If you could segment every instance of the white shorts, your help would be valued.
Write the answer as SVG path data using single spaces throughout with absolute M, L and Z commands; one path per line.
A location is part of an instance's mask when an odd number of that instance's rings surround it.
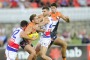
M 15 60 L 17 56 L 17 52 L 10 51 L 6 49 L 5 52 L 7 59 L 5 60 Z
M 46 38 L 40 37 L 39 43 L 42 44 L 40 45 L 48 48 L 48 46 L 49 46 L 51 42 L 51 38 Z

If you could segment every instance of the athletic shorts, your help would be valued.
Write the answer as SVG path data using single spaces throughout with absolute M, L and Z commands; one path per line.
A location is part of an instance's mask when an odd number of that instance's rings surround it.
M 52 40 L 50 44 L 51 46 L 57 37 L 57 33 L 55 32 L 51 32 L 51 38 Z
M 39 43 L 42 44 L 40 45 L 48 48 L 48 46 L 49 46 L 51 42 L 51 38 L 46 38 L 40 37 Z
M 17 52 L 11 51 L 6 49 L 5 52 L 7 59 L 5 60 L 15 60 L 17 56 Z
M 24 40 L 20 42 L 20 45 L 24 50 L 25 46 L 29 44 L 28 41 Z M 33 47 L 32 43 L 31 46 Z
M 51 37 L 54 41 L 57 37 L 57 33 L 55 32 L 51 32 Z

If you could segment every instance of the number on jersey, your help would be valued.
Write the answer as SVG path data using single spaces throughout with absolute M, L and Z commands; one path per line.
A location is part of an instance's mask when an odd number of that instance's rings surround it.
M 17 33 L 21 30 L 15 30 L 13 33 L 12 37 L 15 39 L 16 39 L 16 37 Z

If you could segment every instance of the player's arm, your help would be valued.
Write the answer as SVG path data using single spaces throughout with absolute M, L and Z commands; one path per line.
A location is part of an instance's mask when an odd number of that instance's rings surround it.
M 45 30 L 39 27 L 37 30 L 39 32 L 44 32 Z
M 39 27 L 43 26 L 49 23 L 49 19 L 46 17 L 42 19 L 44 20 L 38 24 Z
M 69 23 L 70 22 L 69 18 L 65 16 L 62 14 L 60 14 L 59 17 L 63 19 L 65 21 Z
M 44 32 L 44 30 L 39 28 L 41 28 L 41 27 L 49 23 L 49 19 L 47 18 L 43 18 L 43 21 L 38 24 L 37 23 L 34 27 L 33 25 L 33 28 L 40 32 Z
M 42 14 L 37 16 L 38 18 L 39 23 L 43 21 L 43 15 Z
M 22 38 L 25 38 L 27 40 L 34 40 L 28 36 L 23 30 L 20 34 L 21 39 Z
M 26 31 L 21 32 L 20 36 L 23 38 L 30 40 L 35 40 L 35 38 L 31 38 L 28 36 L 32 31 L 32 27 L 31 27 L 28 25 L 26 29 L 24 30 Z
M 40 32 L 44 32 L 46 30 L 42 29 L 41 30 L 41 26 L 40 27 L 38 23 L 37 25 L 33 26 L 34 29 L 36 29 L 36 31 Z M 41 24 L 40 24 L 40 25 L 41 25 Z
M 49 23 L 49 19 L 47 18 L 43 18 L 43 21 L 38 24 L 37 23 L 34 27 L 33 25 L 33 28 L 39 31 L 44 32 L 44 30 L 40 29 L 41 27 Z
M 24 32 L 28 35 L 32 32 L 32 27 L 29 25 L 28 25 L 25 30 Z

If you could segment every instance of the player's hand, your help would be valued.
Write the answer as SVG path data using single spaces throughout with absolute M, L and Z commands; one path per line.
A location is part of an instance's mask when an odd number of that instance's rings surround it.
M 48 19 L 47 15 L 46 17 L 44 17 L 45 20 L 49 20 Z
M 70 21 L 68 16 L 65 17 L 67 21 L 65 21 L 69 23 Z
M 35 40 L 38 39 L 34 37 L 30 40 Z

